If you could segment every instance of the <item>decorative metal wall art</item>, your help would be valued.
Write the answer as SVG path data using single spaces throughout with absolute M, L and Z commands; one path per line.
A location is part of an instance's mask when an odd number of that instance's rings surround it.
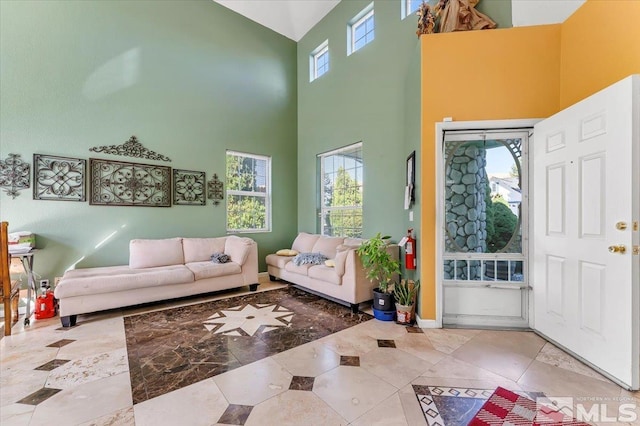
M 34 179 L 33 198 L 36 200 L 53 200 L 76 201 L 82 202 L 86 200 L 85 180 L 86 160 L 82 159 L 62 157 L 34 154 Z
M 5 188 L 4 191 L 14 199 L 20 194 L 18 191 L 29 188 L 30 184 L 30 165 L 19 158 L 21 154 L 9 154 L 5 160 L 0 160 L 0 187 Z
M 171 162 L 171 159 L 163 155 L 159 154 L 144 147 L 138 140 L 136 136 L 132 136 L 129 140 L 123 144 L 119 145 L 114 145 L 94 147 L 90 148 L 89 151 L 100 152 L 107 154 L 119 155 L 131 157 Z
M 214 173 L 212 179 L 207 182 L 207 186 L 208 198 L 213 200 L 213 205 L 216 206 L 220 204 L 220 201 L 224 199 L 223 184 L 218 178 L 217 174 Z
M 173 169 L 173 205 L 206 205 L 205 180 L 205 172 Z
M 90 205 L 167 207 L 171 207 L 171 167 L 121 162 L 91 158 L 90 163 Z

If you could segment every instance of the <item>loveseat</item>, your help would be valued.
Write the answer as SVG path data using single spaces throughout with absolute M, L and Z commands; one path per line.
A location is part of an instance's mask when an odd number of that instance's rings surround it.
M 365 240 L 357 238 L 331 237 L 300 232 L 293 242 L 290 255 L 269 254 L 266 258 L 269 276 L 272 281 L 280 279 L 305 288 L 312 292 L 342 303 L 349 304 L 353 312 L 357 312 L 360 303 L 372 300 L 373 296 L 372 289 L 378 286 L 367 279 L 366 272 L 356 251 L 359 245 Z M 321 254 L 320 259 L 327 258 L 328 262 L 323 262 L 319 264 L 302 264 L 296 266 L 294 253 L 303 254 L 313 253 Z M 398 258 L 399 249 L 397 245 L 390 245 L 388 249 L 394 258 Z M 285 249 L 279 253 L 286 253 Z
M 129 265 L 67 270 L 55 288 L 54 295 L 59 301 L 59 308 L 62 325 L 66 327 L 75 325 L 77 314 L 86 313 L 239 287 L 248 285 L 253 292 L 258 288 L 258 277 L 257 244 L 252 239 L 232 236 L 213 238 L 134 239 L 129 242 Z M 226 263 L 214 263 L 211 259 L 214 254 L 220 259 L 220 254 L 226 254 L 230 260 Z

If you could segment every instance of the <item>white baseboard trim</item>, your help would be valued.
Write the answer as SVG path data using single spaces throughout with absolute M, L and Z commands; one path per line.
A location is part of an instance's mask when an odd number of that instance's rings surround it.
M 436 320 L 431 320 L 423 319 L 416 315 L 416 319 L 418 327 L 423 328 L 443 328 L 438 323 Z

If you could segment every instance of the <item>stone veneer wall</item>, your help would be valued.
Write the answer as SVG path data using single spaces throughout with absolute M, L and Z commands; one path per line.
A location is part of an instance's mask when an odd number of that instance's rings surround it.
M 447 236 L 446 243 L 449 252 L 476 252 L 483 253 L 486 249 L 486 203 L 485 199 L 486 179 L 486 149 L 468 145 L 457 148 L 453 154 L 447 156 L 445 201 L 446 213 L 445 223 Z M 461 279 L 479 279 L 482 273 L 482 269 L 479 261 L 473 261 L 468 269 L 465 261 L 458 261 L 456 265 L 456 278 Z M 454 261 L 446 261 L 444 268 L 445 279 L 454 279 Z

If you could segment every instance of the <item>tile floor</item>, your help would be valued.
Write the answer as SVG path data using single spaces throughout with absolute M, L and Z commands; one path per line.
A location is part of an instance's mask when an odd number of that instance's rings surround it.
M 621 403 L 638 403 L 640 395 L 624 390 L 531 332 L 454 329 L 415 329 L 373 319 L 319 339 L 133 405 L 133 401 L 125 335 L 124 316 L 245 293 L 235 292 L 222 295 L 79 316 L 77 327 L 61 330 L 58 318 L 36 321 L 26 329 L 19 323 L 14 326 L 14 335 L 0 339 L 0 425 L 216 425 L 434 425 L 436 420 L 444 418 L 447 425 L 464 424 L 465 415 L 460 409 L 478 409 L 487 392 L 501 386 L 514 391 L 541 392 L 549 396 L 574 397 L 587 404 L 590 400 L 605 406 L 611 420 Z M 426 392 L 438 401 L 442 417 L 430 417 L 423 397 Z M 460 394 L 472 392 L 476 400 L 461 401 Z M 261 292 L 281 287 L 270 283 L 259 286 Z M 613 420 L 601 424 L 622 424 Z M 640 424 L 638 420 L 626 424 Z

